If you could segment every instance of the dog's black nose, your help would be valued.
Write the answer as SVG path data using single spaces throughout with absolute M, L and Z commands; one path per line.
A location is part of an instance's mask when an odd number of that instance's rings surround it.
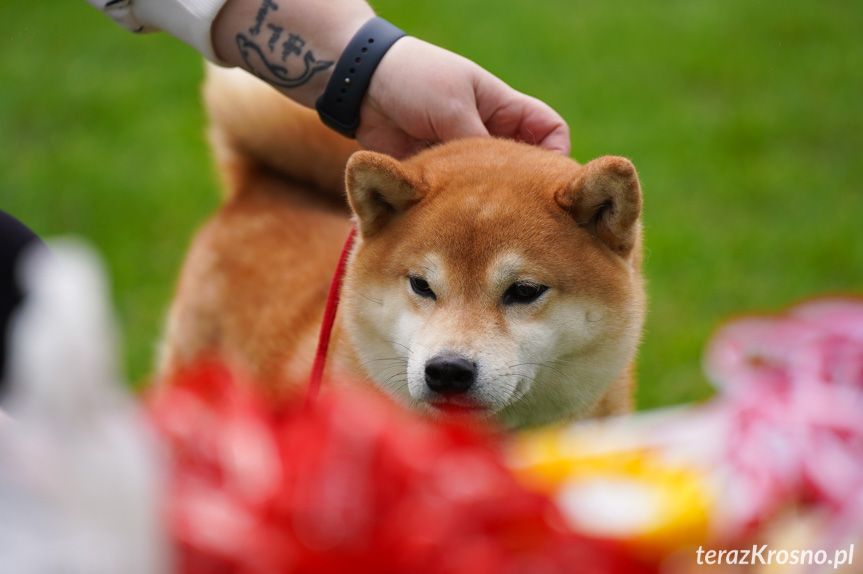
M 433 391 L 447 395 L 457 394 L 467 392 L 476 380 L 476 366 L 473 362 L 454 354 L 442 354 L 431 359 L 426 363 L 425 376 L 427 386 Z

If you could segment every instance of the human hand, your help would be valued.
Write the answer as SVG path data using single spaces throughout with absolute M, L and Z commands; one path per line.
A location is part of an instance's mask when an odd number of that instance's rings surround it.
M 403 158 L 432 144 L 459 138 L 488 135 L 517 139 L 568 154 L 570 150 L 569 131 L 565 121 L 543 102 L 518 92 L 470 60 L 412 37 L 403 37 L 390 48 L 375 71 L 360 110 L 360 124 L 356 134 L 359 142 L 365 148 Z M 212 37 L 215 51 L 223 61 L 251 71 L 296 101 L 311 108 L 324 89 L 333 69 L 332 65 L 357 29 L 374 14 L 364 0 L 333 0 L 325 6 L 296 0 L 228 0 L 213 25 Z M 309 61 L 320 64 L 309 69 Z
M 568 155 L 570 151 L 569 130 L 565 121 L 552 109 L 541 101 L 516 91 L 501 80 L 466 58 L 412 37 L 405 37 L 395 43 L 385 56 L 376 70 L 360 110 L 360 124 L 356 137 L 363 147 L 398 157 L 406 157 L 432 144 L 458 138 L 489 135 L 515 139 L 534 144 Z

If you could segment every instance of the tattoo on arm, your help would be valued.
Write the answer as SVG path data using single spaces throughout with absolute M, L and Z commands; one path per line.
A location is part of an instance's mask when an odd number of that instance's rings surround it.
M 289 33 L 287 39 L 281 43 L 282 49 L 280 55 L 275 55 L 277 45 L 285 32 L 284 27 L 266 21 L 270 12 L 278 11 L 279 7 L 273 0 L 263 0 L 256 15 L 254 25 L 248 29 L 248 36 L 241 33 L 236 36 L 237 47 L 247 68 L 263 80 L 277 87 L 286 88 L 297 88 L 307 83 L 316 73 L 328 69 L 333 65 L 333 61 L 318 61 L 311 50 L 305 48 L 306 41 L 297 34 Z M 270 33 L 269 39 L 265 42 L 259 40 L 265 24 Z
M 270 53 L 274 52 L 275 46 L 278 41 L 279 40 L 284 29 L 283 27 L 279 26 L 269 23 L 267 26 L 272 32 L 270 39 L 268 42 L 268 46 Z
M 270 11 L 278 11 L 278 6 L 271 0 L 263 0 L 261 5 L 256 15 L 255 24 L 249 29 L 249 33 L 254 36 L 256 36 L 260 33 L 263 22 Z

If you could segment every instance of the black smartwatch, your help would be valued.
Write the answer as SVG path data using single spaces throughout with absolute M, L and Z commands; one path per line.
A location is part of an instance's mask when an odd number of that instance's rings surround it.
M 360 121 L 359 114 L 360 106 L 370 83 L 372 75 L 387 51 L 399 39 L 406 36 L 405 32 L 379 17 L 375 17 L 362 26 L 349 43 L 336 64 L 332 75 L 323 93 L 316 101 L 316 108 L 321 119 L 327 126 L 347 137 L 354 138 Z

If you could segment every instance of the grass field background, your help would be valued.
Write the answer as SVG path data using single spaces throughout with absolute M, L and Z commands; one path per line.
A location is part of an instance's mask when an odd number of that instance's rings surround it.
M 644 191 L 650 313 L 640 358 L 639 407 L 646 408 L 699 399 L 711 394 L 700 368 L 701 352 L 713 329 L 725 318 L 743 313 L 774 311 L 812 295 L 863 290 L 863 9 L 858 0 L 819 2 L 779 0 L 576 1 L 384 0 L 373 3 L 379 13 L 414 35 L 470 57 L 517 88 L 548 102 L 566 118 L 572 130 L 573 156 L 582 162 L 604 154 L 629 156 L 638 167 Z M 106 258 L 125 341 L 127 375 L 135 384 L 146 381 L 177 271 L 194 228 L 218 205 L 218 187 L 203 134 L 205 121 L 197 93 L 202 71 L 200 56 L 167 35 L 134 36 L 122 30 L 81 0 L 32 0 L 0 2 L 0 205 L 46 237 L 74 234 L 88 238 Z

